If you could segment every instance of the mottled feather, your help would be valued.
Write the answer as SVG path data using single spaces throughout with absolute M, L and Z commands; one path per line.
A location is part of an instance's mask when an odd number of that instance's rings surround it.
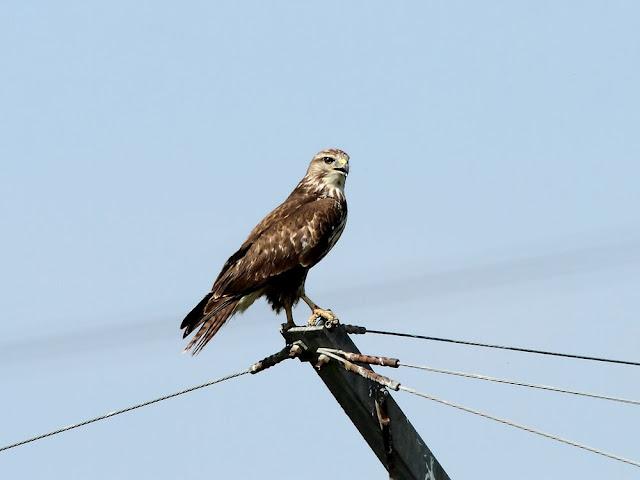
M 296 303 L 304 291 L 304 284 L 308 270 L 318 263 L 337 242 L 346 224 L 347 206 L 343 191 L 345 177 L 348 170 L 348 156 L 340 150 L 330 149 L 321 152 L 314 157 L 305 176 L 285 201 L 265 217 L 251 232 L 240 248 L 226 261 L 211 290 L 185 318 L 181 325 L 185 337 L 199 327 L 201 327 L 185 349 L 198 353 L 242 303 L 242 298 L 250 299 L 249 304 L 263 294 L 276 311 Z M 339 158 L 344 166 L 340 169 L 325 165 L 327 156 Z

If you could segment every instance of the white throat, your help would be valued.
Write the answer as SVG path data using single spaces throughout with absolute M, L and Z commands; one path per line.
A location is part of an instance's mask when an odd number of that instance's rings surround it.
M 346 176 L 344 173 L 337 171 L 329 171 L 320 176 L 316 176 L 314 175 L 306 177 L 301 183 L 306 184 L 309 189 L 324 197 L 329 197 L 339 199 L 345 199 L 344 191 Z

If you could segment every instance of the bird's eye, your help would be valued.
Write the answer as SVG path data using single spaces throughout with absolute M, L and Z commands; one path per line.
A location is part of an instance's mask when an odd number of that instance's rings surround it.
M 326 164 L 330 164 L 334 162 L 335 160 L 334 158 L 330 157 L 323 157 L 323 159 L 322 159 Z

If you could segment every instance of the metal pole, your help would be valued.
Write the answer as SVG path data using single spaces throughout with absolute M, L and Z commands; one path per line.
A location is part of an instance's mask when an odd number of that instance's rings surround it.
M 326 385 L 389 473 L 390 478 L 397 480 L 449 480 L 449 477 L 391 396 L 387 388 L 374 381 L 345 370 L 340 364 L 333 362 L 317 366 L 319 357 L 318 348 L 330 348 L 349 352 L 360 353 L 341 325 L 330 327 L 294 327 L 282 333 L 288 344 L 301 341 L 306 351 L 300 356 L 300 360 L 310 362 Z M 367 364 L 364 368 L 371 369 Z

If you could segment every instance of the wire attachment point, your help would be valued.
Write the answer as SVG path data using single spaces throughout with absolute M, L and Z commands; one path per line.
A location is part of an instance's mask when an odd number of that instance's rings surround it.
M 323 354 L 320 354 L 315 365 L 315 368 L 319 371 L 325 364 L 329 363 L 330 359 L 327 355 Z
M 347 334 L 363 334 L 367 333 L 367 329 L 365 327 L 347 324 L 343 324 L 342 326 Z
M 396 358 L 373 355 L 369 355 L 332 349 L 326 349 L 352 362 L 391 367 L 392 368 L 398 368 L 400 365 L 400 360 Z
M 266 369 L 274 366 L 287 359 L 297 357 L 301 355 L 305 349 L 305 345 L 300 342 L 295 342 L 294 344 L 285 346 L 282 350 L 255 363 L 249 368 L 249 373 L 254 374 L 258 373 Z
M 367 379 L 389 388 L 395 391 L 399 390 L 400 386 L 400 382 L 394 380 L 379 374 L 370 369 L 355 364 L 335 354 L 331 349 L 320 348 L 316 351 L 340 362 L 346 370 L 357 374 Z

